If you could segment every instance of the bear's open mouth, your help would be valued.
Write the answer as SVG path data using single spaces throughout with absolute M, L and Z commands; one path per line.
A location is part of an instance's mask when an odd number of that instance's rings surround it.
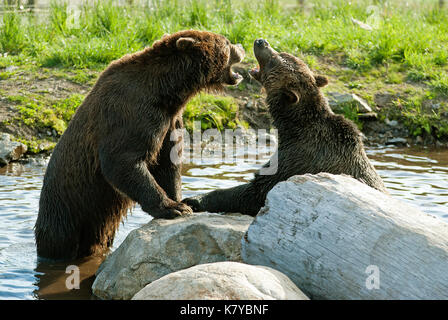
M 228 75 L 225 76 L 229 79 L 227 79 L 227 83 L 233 85 L 239 84 L 243 79 L 243 76 L 237 72 L 233 71 L 232 68 L 235 64 L 240 63 L 243 59 L 245 55 L 245 52 L 243 47 L 240 43 L 235 45 L 231 45 L 230 48 L 230 53 L 228 71 Z
M 256 76 L 258 75 L 260 71 L 260 67 L 258 66 L 256 67 L 255 67 L 249 70 L 249 74 L 252 76 Z

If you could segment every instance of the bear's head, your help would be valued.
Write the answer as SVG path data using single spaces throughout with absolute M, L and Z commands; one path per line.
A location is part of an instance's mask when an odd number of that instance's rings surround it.
M 169 59 L 176 59 L 176 63 L 170 63 L 178 67 L 177 73 L 181 73 L 188 70 L 189 74 L 184 76 L 188 77 L 190 75 L 200 79 L 202 87 L 217 88 L 224 84 L 231 85 L 237 85 L 242 79 L 241 75 L 232 71 L 232 66 L 237 63 L 241 62 L 245 55 L 243 47 L 239 44 L 232 44 L 228 39 L 221 35 L 206 31 L 187 30 L 174 33 L 170 35 L 164 35 L 161 40 L 154 43 L 153 50 L 154 54 L 165 58 L 167 63 Z
M 310 95 L 317 95 L 319 88 L 328 84 L 327 78 L 319 75 L 314 75 L 308 67 L 303 61 L 292 55 L 284 52 L 280 53 L 273 49 L 265 39 L 257 39 L 254 43 L 254 54 L 260 66 L 249 71 L 249 74 L 263 85 L 268 95 L 273 94 L 281 94 L 286 96 L 290 103 L 295 103 Z

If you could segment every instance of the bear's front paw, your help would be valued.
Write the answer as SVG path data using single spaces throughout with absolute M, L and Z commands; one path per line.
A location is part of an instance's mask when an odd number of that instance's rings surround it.
M 182 200 L 182 203 L 184 203 L 193 209 L 194 212 L 198 212 L 205 211 L 201 203 L 201 199 L 200 196 L 195 197 L 187 198 L 186 198 Z
M 156 219 L 175 219 L 173 218 L 184 216 L 191 215 L 193 212 L 192 208 L 185 204 L 180 202 L 170 201 L 164 205 L 162 208 L 154 208 L 147 211 Z

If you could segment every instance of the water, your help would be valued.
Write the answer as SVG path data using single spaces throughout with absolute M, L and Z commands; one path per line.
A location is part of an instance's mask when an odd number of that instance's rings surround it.
M 94 279 L 94 273 L 104 257 L 89 258 L 71 262 L 81 268 L 81 289 L 69 291 L 65 287 L 67 263 L 62 264 L 43 262 L 38 263 L 35 250 L 33 227 L 36 219 L 39 196 L 47 161 L 43 160 L 24 165 L 16 163 L 0 169 L 0 299 L 91 299 L 90 287 Z M 377 148 L 367 150 L 368 155 L 383 178 L 388 189 L 392 195 L 421 208 L 424 211 L 448 221 L 448 150 Z M 184 167 L 183 178 L 183 196 L 189 196 L 218 188 L 229 187 L 246 182 L 268 157 L 266 155 L 253 164 L 207 164 L 196 159 L 193 164 Z M 119 245 L 130 231 L 150 221 L 150 217 L 137 206 L 118 231 L 112 250 Z
M 418 207 L 422 210 L 426 212 L 442 218 L 448 222 L 448 150 L 441 150 L 394 148 L 367 149 L 367 154 L 383 179 L 387 188 L 391 195 L 406 201 Z

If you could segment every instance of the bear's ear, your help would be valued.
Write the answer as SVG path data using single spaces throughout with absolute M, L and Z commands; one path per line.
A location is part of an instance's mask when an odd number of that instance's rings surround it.
M 176 41 L 176 45 L 178 49 L 183 50 L 190 48 L 196 41 L 194 38 L 188 37 L 181 37 Z
M 282 92 L 286 98 L 287 100 L 290 104 L 294 104 L 298 102 L 299 100 L 299 96 L 297 92 L 293 90 L 287 89 L 283 89 Z
M 319 75 L 317 75 L 315 76 L 316 84 L 319 87 L 323 87 L 327 85 L 328 84 L 328 80 L 327 77 Z

